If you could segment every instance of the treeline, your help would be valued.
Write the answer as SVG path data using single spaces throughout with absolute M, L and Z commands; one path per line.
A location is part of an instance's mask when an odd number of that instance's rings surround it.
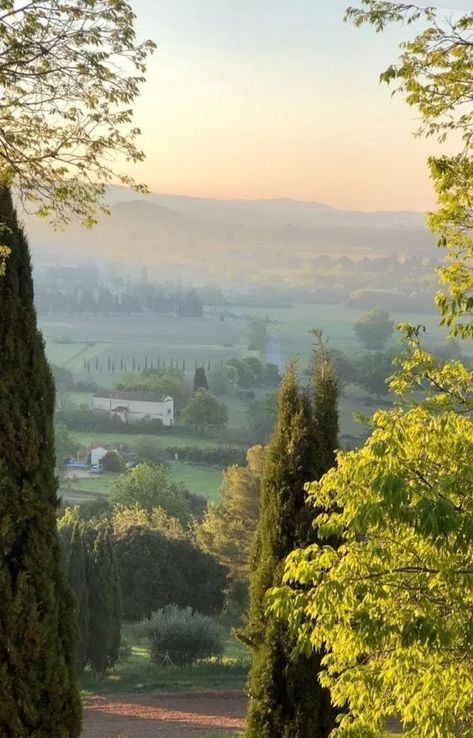
M 73 598 L 77 632 L 76 666 L 79 674 L 88 664 L 96 674 L 103 674 L 116 663 L 119 657 L 121 640 L 121 623 L 122 603 L 117 564 L 109 526 L 103 522 L 95 526 L 87 525 L 72 510 L 61 518 L 59 528 L 63 568 Z
M 172 481 L 165 467 L 149 463 L 141 463 L 121 476 L 113 485 L 109 500 L 92 501 L 80 507 L 66 508 L 59 519 L 63 566 L 74 600 L 74 610 L 79 633 L 77 660 L 78 672 L 89 666 L 96 674 L 103 674 L 115 664 L 120 654 L 120 624 L 122 620 L 140 621 L 171 605 L 210 616 L 220 614 L 224 608 L 227 585 L 227 570 L 211 552 L 202 551 L 195 539 L 195 528 L 203 514 L 187 491 Z
M 203 313 L 203 302 L 195 290 L 183 290 L 177 287 L 171 288 L 159 286 L 152 286 L 146 283 L 142 291 L 136 288 L 132 291 L 122 290 L 115 292 L 102 285 L 93 289 L 83 288 L 63 289 L 41 285 L 37 287 L 35 294 L 35 303 L 39 314 L 65 314 L 102 315 L 106 316 L 139 314 L 148 309 L 158 315 L 172 314 L 181 317 L 200 317 Z

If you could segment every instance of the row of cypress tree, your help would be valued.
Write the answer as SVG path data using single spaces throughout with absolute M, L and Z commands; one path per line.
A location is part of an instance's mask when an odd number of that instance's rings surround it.
M 76 667 L 79 674 L 88 664 L 96 674 L 102 675 L 115 664 L 119 656 L 121 638 L 120 634 L 122 610 L 119 577 L 110 532 L 107 524 L 103 523 L 94 528 L 77 519 L 74 523 L 62 526 L 60 533 L 62 548 L 62 560 L 67 582 L 75 602 L 75 615 L 78 637 L 76 657 Z
M 267 452 L 261 492 L 261 511 L 254 549 L 250 587 L 250 603 L 248 621 L 241 637 L 252 646 L 253 662 L 249 682 L 250 700 L 245 738 L 327 738 L 334 726 L 335 715 L 328 692 L 319 685 L 320 654 L 295 655 L 295 643 L 286 626 L 265 611 L 265 596 L 268 589 L 281 584 L 285 558 L 295 549 L 315 542 L 317 538 L 312 522 L 314 511 L 306 508 L 304 486 L 308 481 L 317 480 L 334 464 L 338 438 L 338 391 L 335 373 L 319 334 L 319 344 L 316 357 L 316 367 L 311 388 L 299 388 L 295 361 L 286 372 L 279 392 L 277 421 Z

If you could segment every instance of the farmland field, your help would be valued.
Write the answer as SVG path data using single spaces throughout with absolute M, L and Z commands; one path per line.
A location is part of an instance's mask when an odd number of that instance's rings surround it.
M 218 492 L 222 479 L 222 470 L 218 468 L 184 462 L 174 461 L 169 464 L 170 476 L 177 483 L 181 483 L 188 490 L 204 497 L 208 500 L 217 500 Z M 100 495 L 108 495 L 112 484 L 118 478 L 119 474 L 105 473 L 101 475 L 63 480 L 60 487 L 60 494 L 65 502 L 75 504 L 89 500 Z

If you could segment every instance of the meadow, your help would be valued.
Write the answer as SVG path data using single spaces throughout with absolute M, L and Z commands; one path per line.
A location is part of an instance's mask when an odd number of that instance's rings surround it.
M 125 643 L 127 654 L 103 677 L 98 677 L 89 670 L 85 671 L 82 678 L 82 694 L 92 694 L 122 692 L 143 692 L 155 690 L 162 690 L 167 692 L 180 691 L 185 692 L 199 690 L 239 690 L 244 688 L 250 664 L 249 650 L 229 632 L 221 659 L 212 659 L 185 666 L 160 665 L 151 662 L 148 641 L 137 636 L 135 627 L 131 624 L 123 624 L 122 629 L 122 652 Z
M 169 463 L 169 470 L 172 480 L 183 485 L 187 489 L 196 494 L 203 496 L 206 500 L 213 501 L 218 499 L 218 492 L 222 479 L 222 469 L 204 465 L 175 461 Z M 94 476 L 90 475 L 73 479 L 69 478 L 62 481 L 59 492 L 65 503 L 77 504 L 89 501 L 102 495 L 107 496 L 113 483 L 119 475 L 111 472 L 107 472 L 100 475 Z

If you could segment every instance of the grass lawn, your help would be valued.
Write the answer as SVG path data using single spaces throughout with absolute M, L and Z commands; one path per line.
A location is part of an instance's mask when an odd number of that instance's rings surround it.
M 183 462 L 171 462 L 169 466 L 171 475 L 174 481 L 182 483 L 190 491 L 203 496 L 208 500 L 216 500 L 219 496 L 219 490 L 222 480 L 222 469 L 219 468 Z
M 189 490 L 204 497 L 209 500 L 218 500 L 218 493 L 222 478 L 222 470 L 219 468 L 177 461 L 169 463 L 170 477 L 176 482 L 181 483 Z M 75 503 L 83 502 L 100 495 L 108 495 L 113 482 L 121 475 L 107 472 L 101 475 L 76 478 L 63 480 L 60 485 L 60 494 L 65 502 Z
M 119 692 L 140 692 L 158 689 L 164 691 L 221 690 L 225 691 L 241 689 L 245 687 L 250 661 L 249 653 L 244 646 L 235 640 L 233 636 L 229 636 L 224 654 L 221 660 L 211 660 L 192 665 L 177 667 L 155 665 L 150 660 L 148 641 L 133 641 L 133 631 L 124 624 L 122 631 L 123 640 L 132 644 L 130 657 L 125 662 L 120 662 L 103 678 L 95 677 L 89 670 L 84 673 L 81 686 L 84 694 L 93 694 Z
M 201 448 L 215 448 L 221 445 L 220 439 L 176 431 L 156 434 L 131 434 L 91 431 L 75 431 L 71 430 L 70 434 L 75 441 L 84 447 L 89 447 L 93 443 L 112 443 L 121 444 L 132 449 L 141 441 L 150 439 L 154 440 L 164 449 L 171 447 L 183 447 L 193 446 Z M 243 447 L 246 445 L 232 442 L 231 445 Z M 229 442 L 224 440 L 223 445 L 230 445 Z

